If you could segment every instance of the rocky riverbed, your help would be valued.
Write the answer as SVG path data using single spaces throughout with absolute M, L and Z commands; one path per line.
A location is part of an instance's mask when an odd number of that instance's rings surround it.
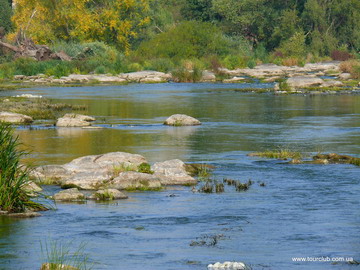
M 247 68 L 231 70 L 225 68 L 221 68 L 216 72 L 204 70 L 200 82 L 211 82 L 238 83 L 247 82 L 253 80 L 259 80 L 269 83 L 274 83 L 272 89 L 275 94 L 313 92 L 338 92 L 342 90 L 349 92 L 359 89 L 359 80 L 351 79 L 351 74 L 341 72 L 339 67 L 341 62 L 335 61 L 330 62 L 314 63 L 305 64 L 303 67 L 293 66 L 280 66 L 273 64 L 265 64 L 259 65 L 251 69 Z M 154 71 L 141 71 L 137 72 L 115 74 L 90 74 L 86 75 L 78 74 L 73 74 L 59 78 L 52 76 L 48 76 L 41 74 L 34 76 L 15 75 L 14 79 L 15 83 L 46 85 L 102 84 L 152 83 L 161 83 L 174 81 L 173 74 Z

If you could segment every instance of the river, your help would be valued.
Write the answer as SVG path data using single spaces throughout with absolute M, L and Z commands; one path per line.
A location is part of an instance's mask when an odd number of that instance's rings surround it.
M 207 163 L 216 166 L 214 177 L 220 181 L 225 177 L 245 181 L 251 179 L 255 182 L 247 192 L 237 192 L 227 185 L 223 194 L 210 194 L 192 193 L 190 187 L 180 187 L 159 192 L 143 192 L 129 193 L 129 199 L 109 203 L 57 204 L 57 210 L 44 212 L 41 217 L 23 220 L 0 217 L 0 269 L 38 269 L 44 259 L 41 244 L 68 243 L 75 247 L 85 244 L 84 251 L 89 257 L 94 269 L 206 269 L 206 265 L 219 261 L 243 261 L 254 269 L 354 269 L 343 261 L 332 266 L 332 262 L 293 262 L 295 257 L 327 257 L 334 261 L 349 258 L 360 261 L 360 168 L 352 165 L 290 165 L 283 162 L 246 156 L 251 152 L 280 148 L 292 148 L 309 154 L 334 152 L 360 157 L 360 95 L 275 95 L 268 93 L 242 92 L 241 87 L 267 88 L 266 84 L 167 84 L 134 84 L 119 86 L 99 86 L 33 88 L 14 91 L 1 91 L 0 95 L 12 95 L 26 93 L 42 95 L 57 102 L 88 105 L 86 113 L 97 118 L 97 124 L 105 129 L 58 128 L 44 127 L 44 122 L 36 123 L 32 128 L 20 127 L 15 131 L 32 152 L 25 161 L 34 165 L 66 163 L 79 156 L 119 151 L 141 154 L 151 163 L 177 158 L 187 162 Z M 188 114 L 202 121 L 204 125 L 193 127 L 169 127 L 161 124 L 167 117 L 176 113 Z M 189 245 L 194 241 L 207 240 L 214 235 L 219 237 L 216 245 Z M 46 192 L 55 192 L 59 187 L 46 187 Z M 260 187 L 259 182 L 265 182 L 265 187 Z

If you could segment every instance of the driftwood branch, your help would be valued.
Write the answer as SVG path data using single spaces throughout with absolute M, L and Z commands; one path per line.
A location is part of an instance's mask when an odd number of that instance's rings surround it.
M 24 39 L 20 41 L 18 46 L 11 45 L 11 44 L 0 41 L 0 47 L 3 47 L 15 52 L 15 58 L 24 57 L 29 57 L 34 59 L 38 61 L 55 60 L 70 61 L 73 59 L 65 53 L 61 51 L 62 52 L 53 52 L 48 46 L 42 45 L 36 45 L 32 40 L 28 39 Z
M 20 49 L 16 46 L 14 46 L 10 44 L 0 41 L 0 46 L 4 47 L 8 49 L 9 49 L 14 52 L 18 52 L 19 50 Z

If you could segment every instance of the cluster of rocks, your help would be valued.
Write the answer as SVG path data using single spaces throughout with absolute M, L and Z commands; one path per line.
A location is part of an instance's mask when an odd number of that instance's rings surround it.
M 94 155 L 81 157 L 63 165 L 47 165 L 38 167 L 30 174 L 39 182 L 45 182 L 53 184 L 60 185 L 64 188 L 71 188 L 54 195 L 54 200 L 79 200 L 100 198 L 103 196 L 107 196 L 119 198 L 126 198 L 126 195 L 116 192 L 119 190 L 158 190 L 167 185 L 196 185 L 197 181 L 188 171 L 185 163 L 177 159 L 154 163 L 151 167 L 151 170 L 147 173 L 141 172 L 140 168 L 142 164 L 148 164 L 147 160 L 141 155 L 133 154 L 122 152 L 114 152 L 101 155 Z M 98 192 L 89 197 L 85 197 L 78 189 L 96 191 Z
M 91 122 L 95 121 L 96 119 L 92 117 L 86 115 L 76 114 L 65 114 L 63 117 L 58 119 L 56 123 L 57 128 L 58 127 L 86 127 L 91 126 Z M 165 120 L 164 125 L 175 126 L 190 126 L 201 125 L 200 121 L 190 116 L 182 114 L 176 114 L 171 116 Z
M 104 74 L 90 74 L 86 75 L 78 74 L 72 74 L 60 78 L 56 78 L 53 76 L 48 76 L 41 74 L 34 76 L 30 76 L 18 75 L 14 76 L 14 80 L 30 83 L 51 84 L 51 83 L 62 84 L 87 83 L 126 83 L 130 82 L 143 83 L 155 83 L 166 82 L 172 79 L 171 74 L 167 74 L 162 72 L 152 71 L 138 71 L 140 72 L 123 73 L 118 75 Z
M 352 79 L 350 74 L 341 72 L 339 67 L 341 62 L 337 61 L 330 61 L 332 62 L 309 63 L 302 67 L 294 66 L 280 66 L 273 64 L 263 64 L 259 65 L 254 68 L 246 68 L 231 70 L 224 68 L 220 68 L 217 72 L 226 77 L 221 82 L 228 83 L 236 83 L 245 82 L 252 78 L 260 79 L 265 82 L 271 83 L 285 80 L 289 88 L 285 92 L 277 82 L 274 87 L 275 93 L 301 92 L 302 89 L 311 88 L 340 88 L 345 86 L 341 81 Z M 106 74 L 91 74 L 85 75 L 77 74 L 73 74 L 59 78 L 52 76 L 47 76 L 43 74 L 32 76 L 17 75 L 13 78 L 19 81 L 43 84 L 49 84 L 53 83 L 58 84 L 93 83 L 128 83 L 132 82 L 139 83 L 157 83 L 173 81 L 172 74 L 154 71 L 137 71 L 139 72 L 123 73 L 118 75 Z M 201 82 L 216 82 L 218 79 L 216 74 L 212 71 L 205 70 L 202 74 Z M 320 78 L 329 74 L 332 76 L 337 77 L 337 80 Z
M 58 127 L 72 127 L 95 128 L 101 128 L 99 127 L 90 127 L 92 122 L 96 121 L 95 118 L 87 115 L 68 113 L 62 117 L 58 118 L 55 125 Z M 174 114 L 165 120 L 164 125 L 175 126 L 192 126 L 201 125 L 201 122 L 199 120 L 187 115 L 183 114 Z M 9 112 L 0 112 L 0 122 L 5 122 L 15 124 L 29 124 L 33 122 L 33 118 L 29 116 L 21 114 Z

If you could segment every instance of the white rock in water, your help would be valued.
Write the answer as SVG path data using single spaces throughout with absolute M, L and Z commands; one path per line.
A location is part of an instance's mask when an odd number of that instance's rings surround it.
M 25 94 L 21 94 L 23 95 L 18 95 L 12 97 L 23 98 L 44 98 L 40 95 Z
M 175 126 L 188 126 L 201 125 L 201 122 L 198 120 L 190 116 L 182 114 L 174 114 L 165 120 L 164 124 L 166 125 Z
M 222 269 L 233 270 L 249 270 L 250 268 L 246 266 L 243 262 L 231 262 L 227 261 L 223 263 L 218 262 L 214 264 L 209 264 L 208 267 L 209 270 L 218 270 Z

